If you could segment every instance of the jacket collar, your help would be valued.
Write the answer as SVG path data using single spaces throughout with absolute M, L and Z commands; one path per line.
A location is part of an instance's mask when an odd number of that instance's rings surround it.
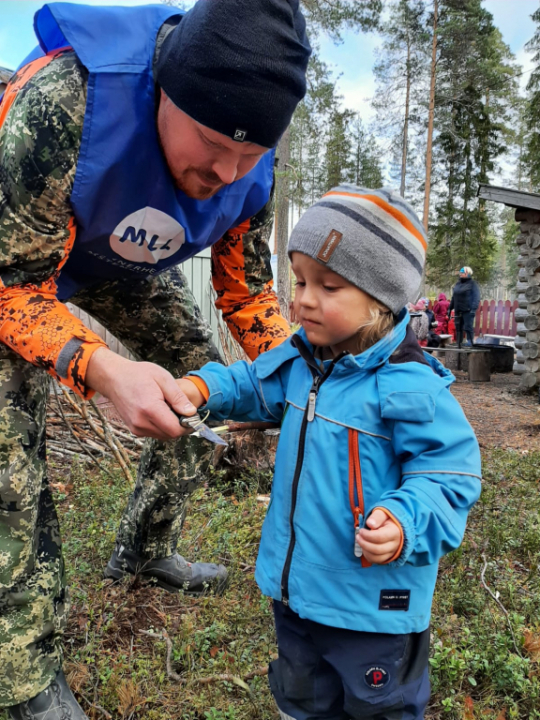
M 336 364 L 333 374 L 341 372 L 348 372 L 359 369 L 368 370 L 375 368 L 385 363 L 401 344 L 405 338 L 406 333 L 410 318 L 407 309 L 404 307 L 398 316 L 398 322 L 391 332 L 385 336 L 374 345 L 362 353 L 355 356 L 349 353 L 339 360 Z M 302 327 L 297 334 L 301 337 L 305 344 L 312 354 L 314 354 L 315 348 L 307 339 L 304 329 Z M 328 360 L 324 362 L 325 367 L 332 361 Z

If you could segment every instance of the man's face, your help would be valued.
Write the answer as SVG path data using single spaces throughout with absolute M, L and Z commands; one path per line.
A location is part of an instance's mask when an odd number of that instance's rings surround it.
M 216 194 L 223 187 L 245 176 L 258 162 L 268 149 L 250 142 L 239 143 L 226 136 L 198 123 L 174 105 L 162 90 L 157 119 L 158 136 L 168 166 L 178 188 L 191 198 L 205 200 Z

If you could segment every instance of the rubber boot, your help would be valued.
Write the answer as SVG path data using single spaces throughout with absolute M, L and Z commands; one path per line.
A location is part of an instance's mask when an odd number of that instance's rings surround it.
M 211 590 L 218 594 L 224 591 L 227 583 L 227 571 L 224 566 L 211 563 L 190 563 L 177 553 L 168 557 L 156 559 L 146 558 L 135 553 L 120 545 L 114 551 L 104 573 L 105 577 L 119 581 L 128 575 L 140 576 L 146 579 L 153 580 L 162 588 L 175 593 L 182 591 L 192 595 L 201 595 Z
M 32 699 L 8 708 L 7 710 L 9 717 L 13 720 L 89 720 L 75 698 L 68 685 L 62 669 L 51 684 L 44 690 Z

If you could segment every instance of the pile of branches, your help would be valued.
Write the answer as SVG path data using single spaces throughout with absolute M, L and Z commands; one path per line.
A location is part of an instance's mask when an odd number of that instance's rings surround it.
M 94 400 L 84 401 L 64 388 L 53 385 L 53 392 L 48 406 L 47 429 L 47 450 L 50 455 L 66 459 L 75 456 L 94 464 L 101 470 L 107 472 L 102 460 L 117 461 L 131 486 L 135 483 L 131 468 L 136 466 L 144 442 L 132 434 L 121 421 L 109 418 Z
M 95 465 L 102 471 L 108 473 L 104 460 L 118 463 L 130 486 L 134 485 L 134 474 L 144 441 L 131 434 L 122 421 L 106 414 L 94 400 L 84 401 L 63 387 L 54 384 L 48 408 L 47 427 L 47 450 L 50 455 L 65 459 L 79 458 Z M 229 444 L 227 448 L 216 446 L 213 461 L 214 466 L 232 470 L 234 475 L 240 465 L 247 463 L 254 469 L 261 465 L 267 469 L 273 469 L 273 458 L 277 437 L 274 424 L 262 422 L 251 422 L 245 423 L 229 422 L 225 438 Z M 268 443 L 264 433 L 259 431 L 269 431 Z

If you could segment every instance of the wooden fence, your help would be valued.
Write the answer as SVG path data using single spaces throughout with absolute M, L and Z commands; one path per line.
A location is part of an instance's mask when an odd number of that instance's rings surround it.
M 518 301 L 502 300 L 497 301 L 493 300 L 484 300 L 480 305 L 476 313 L 475 324 L 475 336 L 487 334 L 493 334 L 516 337 L 517 332 L 517 324 L 514 317 L 515 310 L 519 307 Z

